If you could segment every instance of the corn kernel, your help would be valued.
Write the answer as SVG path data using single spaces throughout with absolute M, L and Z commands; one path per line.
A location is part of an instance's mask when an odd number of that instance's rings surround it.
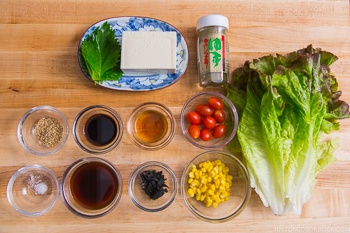
M 215 185 L 219 186 L 220 184 L 220 180 L 219 179 L 215 179 L 214 181 Z
M 198 179 L 199 177 L 199 170 L 196 170 L 194 173 L 195 178 Z
M 229 168 L 225 166 L 223 169 L 223 172 L 228 173 L 229 172 Z
M 189 188 L 188 190 L 188 194 L 191 198 L 192 197 L 194 196 L 194 192 L 193 189 Z

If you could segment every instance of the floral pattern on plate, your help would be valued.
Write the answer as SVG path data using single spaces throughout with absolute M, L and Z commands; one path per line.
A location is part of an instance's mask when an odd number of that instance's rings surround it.
M 185 39 L 177 29 L 171 25 L 163 21 L 152 18 L 140 17 L 120 17 L 118 18 L 110 18 L 99 22 L 91 26 L 83 35 L 79 45 L 78 57 L 79 59 L 79 64 L 85 76 L 91 80 L 91 78 L 82 65 L 80 50 L 81 43 L 98 27 L 107 21 L 115 31 L 116 38 L 121 42 L 123 31 L 164 31 L 162 32 L 174 31 L 177 33 L 176 64 L 176 72 L 169 74 L 152 74 L 146 73 L 134 75 L 128 75 L 124 74 L 118 81 L 105 81 L 97 85 L 116 90 L 133 91 L 144 91 L 155 90 L 167 87 L 179 80 L 186 71 L 188 63 L 188 48 Z

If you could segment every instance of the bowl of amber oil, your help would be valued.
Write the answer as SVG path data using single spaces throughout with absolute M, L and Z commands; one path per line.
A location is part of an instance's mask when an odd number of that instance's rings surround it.
M 82 218 L 96 218 L 104 216 L 112 211 L 118 204 L 121 198 L 123 186 L 122 177 L 118 169 L 109 161 L 98 157 L 87 157 L 78 160 L 71 164 L 65 171 L 62 178 L 60 189 L 61 198 L 68 209 L 73 213 Z
M 169 144 L 172 140 L 175 134 L 176 124 L 175 119 L 172 112 L 165 106 L 159 103 L 155 102 L 145 102 L 135 107 L 129 117 L 127 121 L 127 131 L 131 138 L 134 143 L 139 147 L 146 150 L 157 150 L 163 148 Z
M 142 210 L 149 212 L 157 212 L 165 209 L 171 205 L 175 199 L 177 191 L 178 186 L 176 176 L 172 169 L 167 165 L 163 163 L 156 161 L 150 161 L 140 165 L 134 170 L 129 179 L 128 186 L 128 192 L 130 197 L 132 201 L 136 206 Z
M 73 124 L 73 136 L 76 142 L 80 148 L 87 152 L 94 154 L 99 154 L 106 153 L 110 151 L 116 147 L 120 142 L 122 138 L 123 134 L 123 124 L 121 119 L 117 112 L 111 108 L 107 106 L 99 105 L 94 105 L 86 108 L 81 111 L 76 117 Z
M 17 129 L 17 133 L 18 139 L 21 145 L 29 152 L 36 155 L 43 156 L 50 155 L 55 153 L 63 147 L 68 137 L 69 127 L 66 117 L 60 111 L 53 107 L 49 106 L 38 106 L 32 108 L 25 113 L 20 120 Z

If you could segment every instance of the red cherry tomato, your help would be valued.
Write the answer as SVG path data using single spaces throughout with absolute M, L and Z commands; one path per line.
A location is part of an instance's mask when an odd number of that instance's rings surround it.
M 200 104 L 196 106 L 196 111 L 199 115 L 204 116 L 211 116 L 213 113 L 213 109 L 208 106 L 209 105 L 204 104 Z
M 201 124 L 202 120 L 200 115 L 196 112 L 192 111 L 193 112 L 189 112 L 187 115 L 187 120 L 192 124 L 198 125 Z
M 188 129 L 188 132 L 191 137 L 195 139 L 199 138 L 201 131 L 201 130 L 198 125 L 190 125 Z
M 224 122 L 226 117 L 225 118 L 225 114 L 223 110 L 215 110 L 213 114 L 213 116 L 216 121 L 216 122 L 220 123 Z
M 216 122 L 214 118 L 210 116 L 206 116 L 203 120 L 203 124 L 205 128 L 209 129 L 213 129 L 216 125 Z
M 219 138 L 225 135 L 226 131 L 226 126 L 224 124 L 220 124 L 216 126 L 213 130 L 213 134 L 214 138 Z
M 201 140 L 205 141 L 209 141 L 212 137 L 212 133 L 207 129 L 202 129 L 200 132 L 200 136 Z
M 215 97 L 210 97 L 208 101 L 209 106 L 213 108 L 218 110 L 223 108 L 224 107 L 223 103 L 219 98 Z

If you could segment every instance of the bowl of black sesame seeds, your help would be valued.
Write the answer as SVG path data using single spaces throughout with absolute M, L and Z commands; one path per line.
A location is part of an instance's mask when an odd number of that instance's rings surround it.
M 136 168 L 129 178 L 128 187 L 128 192 L 131 199 L 134 204 L 139 208 L 145 211 L 150 212 L 157 212 L 165 209 L 170 206 L 175 199 L 178 185 L 176 176 L 172 169 L 167 165 L 163 163 L 155 161 L 151 161 L 142 164 Z
M 65 116 L 58 110 L 50 106 L 38 106 L 33 108 L 26 112 L 20 120 L 17 130 L 17 134 L 20 144 L 29 152 L 36 155 L 43 156 L 50 155 L 55 153 L 63 147 L 66 141 L 68 136 L 69 128 L 68 123 Z

